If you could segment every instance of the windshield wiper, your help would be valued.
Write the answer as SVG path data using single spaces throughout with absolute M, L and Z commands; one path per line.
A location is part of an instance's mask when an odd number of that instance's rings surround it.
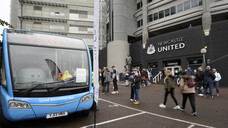
M 70 81 L 64 82 L 55 87 L 52 88 L 47 91 L 52 92 L 53 92 L 58 90 L 64 86 L 65 86 L 70 83 L 74 82 L 74 80 L 72 80 Z
M 26 89 L 20 92 L 23 94 L 26 94 L 32 91 L 38 87 L 39 87 L 43 85 L 56 83 L 60 83 L 58 82 L 51 82 L 47 83 L 43 83 L 35 84 L 36 85 L 31 88 L 27 89 Z

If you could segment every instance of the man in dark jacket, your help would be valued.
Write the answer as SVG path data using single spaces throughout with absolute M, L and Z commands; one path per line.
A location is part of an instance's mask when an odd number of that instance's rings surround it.
M 197 91 L 198 89 L 197 93 L 198 91 L 198 96 L 203 96 L 202 91 L 201 93 L 201 89 L 203 82 L 203 68 L 201 67 L 199 67 L 197 72 L 196 75 L 196 79 L 195 79 L 197 86 Z
M 204 88 L 204 97 L 208 96 L 207 95 L 207 88 L 209 88 L 210 98 L 213 98 L 213 84 L 215 77 L 216 76 L 212 73 L 211 68 L 210 66 L 207 66 L 206 69 L 203 74 Z
M 139 72 L 137 71 L 136 70 L 135 75 L 132 82 L 132 86 L 134 87 L 135 99 L 137 101 L 133 102 L 136 106 L 137 105 L 141 102 L 139 102 L 140 100 L 140 91 L 139 93 L 140 89 L 140 85 L 141 77 L 139 76 Z

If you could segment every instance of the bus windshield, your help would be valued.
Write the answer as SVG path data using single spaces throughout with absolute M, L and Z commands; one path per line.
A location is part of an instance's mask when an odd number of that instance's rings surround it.
M 80 87 L 85 86 L 89 86 L 89 68 L 88 55 L 86 50 L 78 50 L 66 48 L 43 47 L 39 46 L 18 45 L 14 44 L 10 44 L 9 47 L 10 54 L 11 73 L 13 84 L 13 90 L 27 90 L 27 92 L 40 89 L 47 90 L 57 91 L 61 88 L 72 88 L 80 86 Z

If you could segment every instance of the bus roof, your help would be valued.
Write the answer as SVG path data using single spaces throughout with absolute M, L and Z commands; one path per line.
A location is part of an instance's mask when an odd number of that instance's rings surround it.
M 76 38 L 59 35 L 47 33 L 38 32 L 32 31 L 16 30 L 12 29 L 8 29 L 7 32 L 7 42 L 17 44 L 31 45 L 42 46 L 56 47 L 67 48 L 82 49 L 86 49 L 86 46 L 83 40 L 79 38 Z

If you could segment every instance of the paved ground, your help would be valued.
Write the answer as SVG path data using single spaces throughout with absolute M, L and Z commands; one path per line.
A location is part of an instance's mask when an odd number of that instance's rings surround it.
M 186 111 L 188 112 L 184 113 L 178 110 L 174 110 L 173 108 L 175 105 L 171 98 L 172 97 L 168 97 L 167 108 L 165 109 L 159 108 L 158 106 L 163 100 L 164 90 L 162 85 L 153 85 L 140 89 L 141 103 L 140 105 L 134 105 L 130 102 L 129 98 L 130 94 L 130 87 L 125 87 L 119 83 L 119 94 L 114 95 L 108 94 L 101 94 L 99 102 L 99 109 L 100 109 L 97 113 L 97 124 L 105 128 L 150 128 L 154 127 L 159 128 L 198 128 L 209 127 L 228 128 L 228 88 L 221 88 L 221 96 L 217 97 L 216 95 L 213 99 L 201 97 L 196 96 L 196 104 L 198 115 L 199 116 L 195 117 L 190 115 L 191 111 L 189 100 L 187 103 Z M 74 114 L 67 117 L 45 120 L 36 120 L 21 122 L 17 123 L 16 128 L 69 128 L 74 128 L 85 127 L 93 124 L 93 113 L 92 111 L 88 117 L 82 117 L 77 114 Z M 180 105 L 181 103 L 182 97 L 179 91 L 176 87 L 176 97 Z

